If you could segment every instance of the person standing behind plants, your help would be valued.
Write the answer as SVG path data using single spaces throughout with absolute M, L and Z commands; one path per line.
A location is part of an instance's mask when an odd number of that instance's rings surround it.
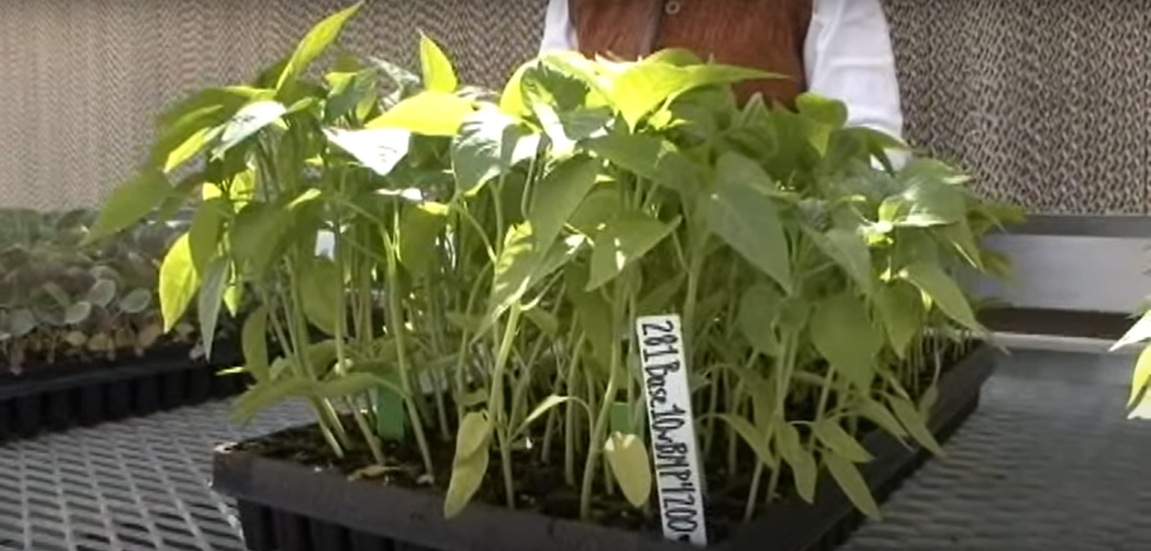
M 589 56 L 610 54 L 624 59 L 635 59 L 665 48 L 682 48 L 724 64 L 750 67 L 783 75 L 790 78 L 742 83 L 735 88 L 741 101 L 761 92 L 765 101 L 791 106 L 798 95 L 808 91 L 844 102 L 849 110 L 848 125 L 876 130 L 902 141 L 903 117 L 888 24 L 879 0 L 549 0 L 540 52 L 577 51 Z M 904 159 L 893 157 L 892 161 L 899 165 Z

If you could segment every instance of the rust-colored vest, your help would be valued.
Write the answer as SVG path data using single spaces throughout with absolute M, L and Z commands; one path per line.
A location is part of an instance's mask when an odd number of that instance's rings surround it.
M 689 49 L 704 58 L 714 58 L 716 62 L 755 68 L 788 76 L 788 80 L 771 80 L 747 82 L 737 86 L 736 91 L 742 101 L 759 91 L 769 104 L 774 100 L 790 106 L 796 96 L 806 90 L 803 47 L 812 13 L 812 0 L 568 0 L 581 52 L 586 55 L 610 54 L 627 59 L 634 59 L 651 52 L 670 47 Z

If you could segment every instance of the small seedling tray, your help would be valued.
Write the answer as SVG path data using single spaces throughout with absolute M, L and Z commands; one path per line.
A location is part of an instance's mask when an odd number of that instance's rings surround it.
M 127 357 L 117 362 L 81 363 L 60 364 L 31 369 L 24 375 L 5 375 L 0 378 L 0 441 L 33 436 L 40 433 L 63 430 L 76 426 L 86 426 L 138 416 L 226 397 L 242 392 L 246 382 L 244 376 L 238 374 L 218 375 L 220 370 L 242 362 L 237 347 L 221 343 L 210 362 L 190 359 L 186 349 L 170 349 L 143 358 Z
M 217 449 L 214 459 L 214 488 L 237 499 L 242 528 L 248 549 L 255 551 L 566 551 L 570 550 L 625 551 L 687 551 L 699 549 L 683 543 L 663 541 L 655 534 L 626 531 L 475 503 L 452 521 L 442 517 L 442 495 L 350 480 L 337 473 L 318 471 L 303 465 L 270 459 L 226 445 Z M 731 537 L 707 548 L 718 550 L 826 551 L 837 547 L 863 520 L 831 479 L 821 479 L 814 506 L 799 501 L 783 502 L 766 510 L 758 520 L 744 526 Z M 977 409 L 981 387 L 993 370 L 995 353 L 984 345 L 943 374 L 929 426 L 939 441 L 944 442 Z M 863 444 L 876 459 L 860 469 L 877 499 L 884 500 L 930 456 L 920 448 L 906 446 L 878 430 L 863 438 Z

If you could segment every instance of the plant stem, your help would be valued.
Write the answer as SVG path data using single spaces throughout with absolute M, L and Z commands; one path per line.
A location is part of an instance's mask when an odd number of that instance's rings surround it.
M 401 295 L 396 254 L 396 244 L 385 231 L 381 231 L 387 253 L 387 278 L 386 299 L 388 311 L 387 324 L 395 339 L 398 365 L 401 387 L 405 395 L 404 400 L 423 461 L 426 473 L 430 478 L 435 476 L 434 467 L 424 431 L 420 412 L 412 398 L 413 392 L 404 336 L 403 311 L 400 301 Z
M 603 399 L 589 439 L 589 444 L 581 488 L 580 509 L 580 519 L 585 520 L 590 519 L 592 486 L 595 478 L 595 470 L 604 445 L 612 406 L 615 400 L 618 389 L 618 379 L 617 374 L 620 370 L 622 356 L 619 343 L 615 342 L 611 349 L 611 356 L 609 364 L 609 375 L 606 389 L 603 395 Z M 616 282 L 616 298 L 613 302 L 612 330 L 613 340 L 619 333 L 619 323 L 622 312 L 620 306 L 624 301 L 620 300 L 619 294 L 620 284 Z
M 509 428 L 507 407 L 504 400 L 506 370 L 517 329 L 520 314 L 522 309 L 519 303 L 515 303 L 510 307 L 507 320 L 501 336 L 491 383 L 491 398 L 488 406 L 493 410 L 492 414 L 496 421 L 496 430 L 500 451 L 506 503 L 509 508 L 515 508 L 514 479 L 512 469 L 511 444 L 508 437 Z

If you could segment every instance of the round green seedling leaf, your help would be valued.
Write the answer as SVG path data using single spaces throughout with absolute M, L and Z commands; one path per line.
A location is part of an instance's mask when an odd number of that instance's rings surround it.
M 87 295 L 87 301 L 93 305 L 103 308 L 107 307 L 115 297 L 117 290 L 116 282 L 110 279 L 98 279 L 89 289 Z
M 121 299 L 118 304 L 120 311 L 129 314 L 138 314 L 146 310 L 152 304 L 152 292 L 148 289 L 140 288 L 132 291 Z
M 91 313 L 93 305 L 87 301 L 80 301 L 71 305 L 65 310 L 64 317 L 64 321 L 68 324 L 75 325 L 87 320 Z

